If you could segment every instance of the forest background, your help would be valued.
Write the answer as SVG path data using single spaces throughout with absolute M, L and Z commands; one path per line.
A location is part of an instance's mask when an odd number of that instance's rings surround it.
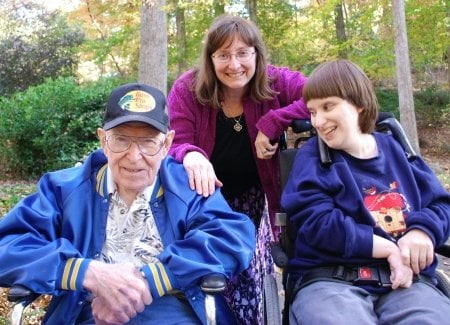
M 165 1 L 119 0 L 65 0 L 57 1 L 27 0 L 0 0 L 0 178 L 5 179 L 34 179 L 46 171 L 71 166 L 98 145 L 94 129 L 101 124 L 101 115 L 107 95 L 117 84 L 134 80 L 163 80 L 159 87 L 166 91 L 182 72 L 197 64 L 204 34 L 214 17 L 226 12 L 247 17 L 255 21 L 260 28 L 269 51 L 271 63 L 301 71 L 307 75 L 320 63 L 338 57 L 348 58 L 361 66 L 375 83 L 382 110 L 391 111 L 399 115 L 395 73 L 394 29 L 391 0 L 308 1 L 232 0 Z M 416 115 L 421 125 L 435 128 L 449 124 L 449 86 L 450 35 L 449 2 L 444 0 L 406 0 L 405 7 L 412 80 L 415 91 Z M 150 11 L 156 8 L 164 15 L 149 16 L 143 9 L 150 7 Z M 149 36 L 154 38 L 149 45 L 141 46 Z M 60 4 L 55 10 L 48 4 Z
M 71 166 L 99 145 L 94 131 L 101 123 L 103 109 L 109 92 L 119 84 L 155 75 L 163 84 L 158 86 L 166 91 L 182 72 L 197 64 L 204 35 L 213 18 L 223 13 L 240 15 L 256 22 L 262 33 L 268 49 L 271 63 L 300 71 L 307 75 L 321 62 L 340 57 L 349 59 L 359 64 L 374 82 L 381 109 L 399 116 L 394 45 L 395 31 L 391 0 L 300 0 L 296 1 L 248 0 L 200 0 L 192 1 L 170 0 L 63 0 L 59 1 L 29 0 L 0 0 L 0 218 L 20 199 L 34 190 L 36 180 L 43 172 Z M 449 71 L 450 51 L 450 3 L 445 0 L 404 0 L 415 109 L 421 154 L 433 168 L 446 188 L 450 191 L 450 75 Z M 9 305 L 4 301 L 4 290 L 0 298 L 0 324 L 4 324 Z M 154 7 L 164 14 L 152 16 Z M 37 316 L 27 321 L 38 323 L 41 316 Z M 150 46 L 141 46 L 150 36 Z

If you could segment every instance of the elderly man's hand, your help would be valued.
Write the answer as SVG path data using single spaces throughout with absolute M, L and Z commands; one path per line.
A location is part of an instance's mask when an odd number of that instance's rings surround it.
M 147 281 L 140 273 L 132 263 L 120 264 L 108 264 L 97 261 L 93 261 L 89 264 L 83 284 L 84 288 L 90 291 L 95 297 L 92 303 L 92 311 L 96 324 L 122 324 L 127 322 L 134 317 L 138 313 L 144 311 L 145 305 L 149 305 L 152 301 L 152 298 Z

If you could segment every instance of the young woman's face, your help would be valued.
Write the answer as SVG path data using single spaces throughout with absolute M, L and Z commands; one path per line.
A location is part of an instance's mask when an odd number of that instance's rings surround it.
M 339 97 L 328 97 L 326 98 L 308 100 L 307 106 L 311 114 L 311 122 L 314 128 L 317 130 L 318 134 L 330 148 L 351 152 L 353 144 L 362 135 L 358 121 L 359 114 L 363 109 L 358 108 L 349 102 Z
M 256 67 L 256 55 L 255 48 L 249 46 L 243 42 L 240 38 L 236 38 L 231 43 L 225 42 L 223 46 L 213 53 L 213 61 L 215 72 L 217 77 L 223 85 L 231 90 L 244 90 L 251 79 L 254 76 Z

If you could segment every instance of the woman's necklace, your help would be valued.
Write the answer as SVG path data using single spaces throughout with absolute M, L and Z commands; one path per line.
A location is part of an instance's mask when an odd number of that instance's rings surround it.
M 242 124 L 240 123 L 243 113 L 242 113 L 237 117 L 231 117 L 234 121 L 235 123 L 233 127 L 233 128 L 236 132 L 240 132 L 243 128 Z M 221 104 L 222 110 L 225 116 L 226 117 L 227 117 L 224 111 L 224 107 L 226 107 L 227 106 L 223 103 L 225 102 L 221 102 Z
M 241 114 L 237 120 L 234 116 L 233 119 L 235 122 L 234 127 L 233 125 L 233 129 L 237 132 L 240 132 L 242 129 L 243 128 L 241 124 L 240 125 L 240 121 L 241 119 L 243 114 Z

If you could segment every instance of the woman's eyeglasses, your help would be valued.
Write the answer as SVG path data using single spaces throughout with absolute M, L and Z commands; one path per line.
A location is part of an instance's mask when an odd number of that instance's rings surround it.
M 216 61 L 221 63 L 225 63 L 230 61 L 232 56 L 235 56 L 236 60 L 237 60 L 241 63 L 243 63 L 249 61 L 250 59 L 256 52 L 254 50 L 253 52 L 248 50 L 243 50 L 235 53 L 220 52 L 218 53 L 212 54 L 211 57 Z

